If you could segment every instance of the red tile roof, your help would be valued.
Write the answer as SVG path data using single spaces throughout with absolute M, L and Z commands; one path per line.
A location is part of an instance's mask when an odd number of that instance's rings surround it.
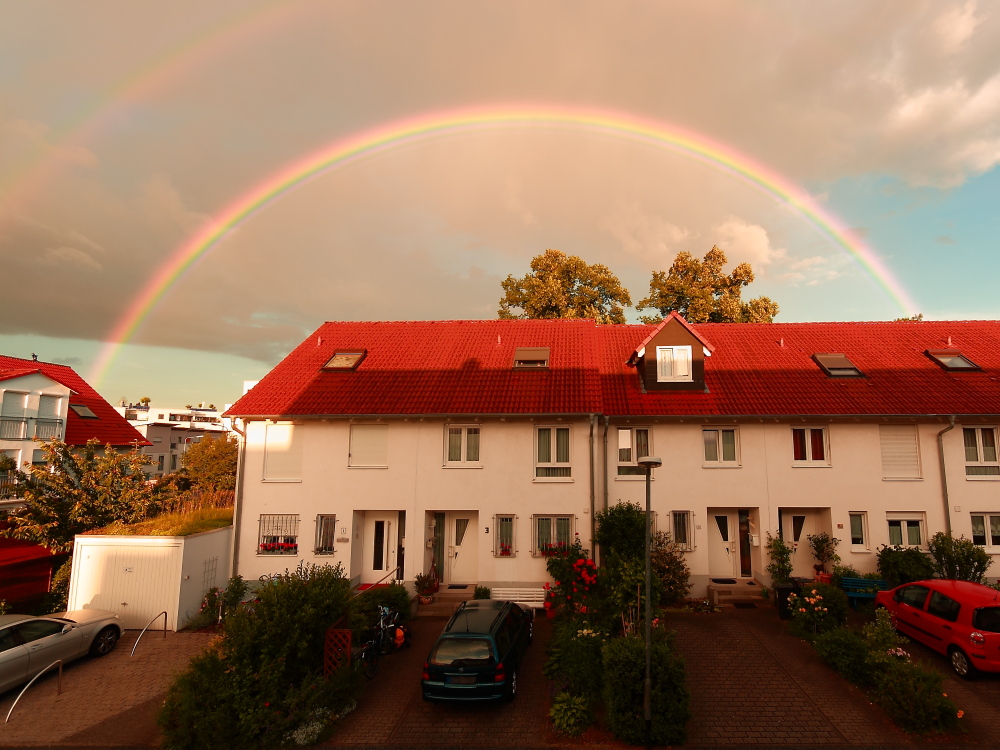
M 86 405 L 98 418 L 81 418 L 70 409 L 67 418 L 65 441 L 70 445 L 82 445 L 92 438 L 97 438 L 102 445 L 125 446 L 132 445 L 137 441 L 142 445 L 152 445 L 137 431 L 99 394 L 71 368 L 67 366 L 0 355 L 0 381 L 21 376 L 39 373 L 71 389 L 70 404 Z
M 586 414 L 669 416 L 894 415 L 1000 414 L 1000 321 L 865 323 L 698 324 L 690 327 L 703 341 L 711 341 L 715 350 L 705 362 L 707 391 L 642 391 L 638 373 L 626 361 L 656 327 L 648 325 L 598 325 L 585 320 L 373 322 L 326 322 L 226 413 L 237 416 L 457 414 Z M 844 352 L 864 374 L 864 378 L 828 378 L 810 356 L 817 352 Z M 947 372 L 923 353 L 947 346 L 957 349 L 981 366 L 981 371 Z M 546 370 L 512 370 L 516 347 L 551 347 L 550 367 Z M 335 350 L 362 347 L 369 353 L 356 371 L 323 371 L 322 367 Z

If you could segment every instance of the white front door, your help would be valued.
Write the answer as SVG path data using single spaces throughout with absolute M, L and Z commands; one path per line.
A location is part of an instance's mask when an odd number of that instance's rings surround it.
M 387 576 L 396 567 L 398 512 L 378 512 L 366 511 L 365 516 L 363 540 L 363 550 L 362 583 L 377 583 Z
M 478 579 L 478 511 L 462 511 L 446 513 L 446 550 L 447 583 L 475 583 Z
M 792 575 L 796 577 L 813 578 L 815 574 L 814 566 L 817 562 L 812 552 L 809 542 L 808 537 L 819 532 L 819 514 L 813 509 L 781 509 L 781 530 L 784 541 L 793 549 L 791 561 L 793 566 L 793 571 Z
M 710 509 L 708 514 L 709 560 L 709 577 L 728 578 L 735 577 L 737 572 L 738 550 L 736 513 L 729 510 Z

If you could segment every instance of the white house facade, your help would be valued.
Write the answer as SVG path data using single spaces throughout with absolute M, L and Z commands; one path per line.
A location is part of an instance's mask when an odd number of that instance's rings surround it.
M 234 569 L 249 579 L 306 562 L 340 562 L 357 583 L 375 583 L 387 577 L 409 581 L 432 566 L 445 583 L 475 583 L 493 587 L 535 587 L 546 581 L 545 547 L 579 539 L 591 549 L 595 514 L 618 501 L 645 502 L 645 475 L 636 462 L 645 455 L 663 459 L 650 484 L 656 525 L 685 546 L 695 596 L 703 595 L 712 579 L 767 582 L 766 536 L 781 536 L 794 547 L 795 575 L 813 575 L 808 536 L 825 530 L 838 539 L 841 558 L 862 572 L 875 570 L 875 552 L 883 543 L 925 547 L 937 530 L 968 537 L 1000 559 L 1000 465 L 997 454 L 1000 390 L 1000 322 L 689 325 L 675 314 L 658 326 L 596 326 L 591 320 L 326 323 L 226 413 L 240 419 L 244 432 L 237 505 Z

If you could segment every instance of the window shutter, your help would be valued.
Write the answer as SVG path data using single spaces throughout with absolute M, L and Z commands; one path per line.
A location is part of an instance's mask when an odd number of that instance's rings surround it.
M 352 425 L 351 434 L 350 466 L 387 466 L 387 447 L 388 425 Z
M 883 478 L 920 478 L 920 472 L 916 434 L 916 427 L 912 425 L 879 425 Z
M 41 395 L 39 399 L 38 418 L 43 419 L 56 419 L 58 416 L 58 405 L 59 397 L 48 395 Z
M 25 394 L 11 391 L 4 391 L 2 405 L 0 408 L 0 416 L 20 418 L 24 416 L 25 410 L 24 404 L 25 398 Z

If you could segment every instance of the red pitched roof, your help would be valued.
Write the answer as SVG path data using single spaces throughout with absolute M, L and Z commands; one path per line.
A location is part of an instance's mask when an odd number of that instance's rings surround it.
M 137 440 L 140 445 L 152 445 L 136 430 L 99 394 L 71 368 L 67 366 L 0 355 L 0 380 L 39 373 L 71 389 L 70 404 L 86 405 L 98 418 L 81 418 L 70 408 L 67 419 L 65 442 L 70 445 L 82 445 L 92 438 L 97 438 L 103 445 L 124 446 L 133 445 Z
M 798 323 L 780 324 L 696 324 L 689 327 L 704 342 L 711 341 L 715 352 L 705 361 L 706 391 L 642 391 L 638 372 L 626 361 L 657 326 L 645 325 L 598 326 L 586 320 L 497 321 L 347 322 L 325 323 L 226 413 L 237 416 L 456 414 L 582 414 L 691 416 L 1000 414 L 1000 322 Z M 844 352 L 864 374 L 864 378 L 829 378 L 810 357 L 817 352 Z M 946 347 L 950 344 L 979 365 L 982 371 L 947 372 L 925 355 L 925 350 Z M 551 347 L 548 370 L 512 370 L 514 350 L 519 347 Z M 369 353 L 355 371 L 324 371 L 322 367 L 336 350 L 364 348 Z

